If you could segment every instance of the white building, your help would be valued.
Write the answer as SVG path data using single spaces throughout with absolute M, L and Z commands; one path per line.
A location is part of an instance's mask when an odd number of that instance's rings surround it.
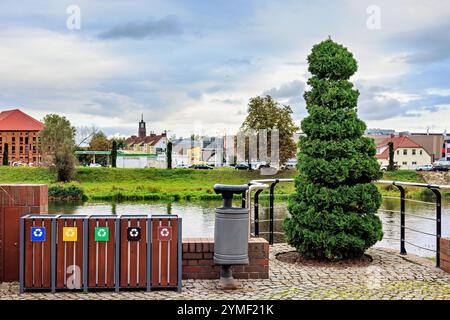
M 399 169 L 416 169 L 418 166 L 431 165 L 432 159 L 431 157 L 422 146 L 417 143 L 406 136 L 392 136 L 384 140 L 377 145 L 377 152 L 375 156 L 378 160 L 381 166 L 385 167 L 389 165 L 389 143 L 392 142 L 394 151 L 394 164 L 398 166 Z

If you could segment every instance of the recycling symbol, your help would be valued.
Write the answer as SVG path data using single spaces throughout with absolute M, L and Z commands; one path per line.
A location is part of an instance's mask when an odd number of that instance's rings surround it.
M 100 229 L 97 234 L 98 234 L 99 237 L 105 237 L 106 236 L 106 232 L 105 229 Z
M 166 228 L 162 228 L 160 234 L 161 232 L 161 236 L 166 237 L 169 235 L 169 230 Z
M 141 228 L 139 227 L 129 227 L 127 230 L 127 237 L 128 241 L 137 241 L 141 240 Z
M 43 234 L 42 230 L 40 228 L 36 228 L 33 233 L 33 234 L 35 237 L 40 238 Z
M 95 241 L 102 241 L 104 242 L 109 241 L 109 228 L 107 227 L 97 227 L 96 226 L 94 236 L 95 234 Z
M 172 237 L 172 227 L 168 226 L 162 226 L 158 227 L 158 240 L 163 241 L 170 241 Z
M 77 241 L 77 227 L 64 227 L 63 230 L 63 241 L 68 242 L 73 242 Z
M 71 229 L 67 229 L 65 233 L 66 236 L 69 237 L 73 237 L 75 234 L 74 230 L 70 228 Z
M 31 230 L 31 241 L 36 242 L 41 242 L 46 241 L 45 228 L 46 227 L 32 227 Z

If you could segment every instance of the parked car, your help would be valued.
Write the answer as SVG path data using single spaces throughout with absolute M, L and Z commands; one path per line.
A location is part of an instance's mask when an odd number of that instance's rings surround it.
M 450 168 L 448 166 L 440 165 L 436 165 L 432 167 L 432 171 L 450 171 Z
M 248 164 L 244 163 L 240 163 L 242 164 L 237 164 L 235 167 L 236 170 L 249 170 L 249 168 Z
M 102 165 L 97 163 L 92 163 L 88 166 L 91 167 L 102 167 Z
M 431 171 L 433 170 L 433 166 L 431 165 L 424 165 L 422 166 L 418 166 L 416 169 L 416 171 Z
M 197 169 L 205 169 L 210 170 L 208 169 L 212 169 L 214 168 L 210 166 L 205 164 L 194 164 L 196 165 L 191 165 L 190 168 Z
M 179 164 L 174 168 L 189 168 L 189 166 L 185 164 Z

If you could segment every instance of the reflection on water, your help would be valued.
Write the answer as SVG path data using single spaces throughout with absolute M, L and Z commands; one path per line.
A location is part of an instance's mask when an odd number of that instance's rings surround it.
M 114 215 L 133 214 L 174 214 L 183 218 L 183 237 L 212 237 L 214 230 L 214 209 L 221 205 L 221 201 L 196 201 L 194 202 L 145 202 L 103 203 L 55 202 L 49 204 L 49 213 L 56 214 L 110 214 Z M 400 220 L 400 201 L 396 199 L 384 199 L 379 215 L 383 223 L 384 239 L 375 245 L 378 246 L 399 249 L 399 241 L 394 239 L 399 239 L 400 232 L 399 228 Z M 418 218 L 423 217 L 431 219 L 435 219 L 435 210 L 434 203 L 428 204 L 411 201 L 406 201 L 406 214 L 411 213 L 420 217 L 406 216 L 406 226 L 415 229 L 434 234 L 436 229 L 435 221 Z M 435 249 L 435 237 L 418 233 L 410 230 L 406 230 L 406 240 L 417 245 L 433 250 Z M 274 230 L 282 233 L 282 221 L 288 213 L 284 202 L 275 203 L 275 215 Z M 442 236 L 450 236 L 450 203 L 445 203 L 442 208 Z M 417 248 L 407 243 L 406 248 L 408 252 L 424 256 L 433 256 L 434 252 Z M 269 220 L 268 200 L 262 200 L 260 204 L 260 220 Z M 269 221 L 262 221 L 260 225 L 260 232 L 267 232 L 269 228 Z M 281 242 L 285 241 L 283 234 L 274 234 L 275 242 Z M 267 239 L 269 234 L 260 234 Z

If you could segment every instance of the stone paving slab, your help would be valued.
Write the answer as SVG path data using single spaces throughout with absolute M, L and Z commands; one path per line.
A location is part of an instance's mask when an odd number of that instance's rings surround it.
M 366 252 L 373 257 L 373 261 L 368 267 L 324 267 L 302 266 L 279 261 L 274 257 L 277 253 L 290 251 L 294 249 L 286 244 L 275 244 L 270 249 L 270 279 L 262 280 L 240 280 L 243 286 L 241 290 L 229 291 L 222 291 L 217 289 L 218 280 L 183 280 L 183 293 L 171 291 L 125 291 L 118 293 L 108 291 L 83 293 L 78 292 L 38 293 L 31 293 L 19 294 L 18 283 L 6 283 L 0 284 L 0 300 L 40 300 L 44 299 L 53 300 L 57 299 L 84 300 L 115 300 L 200 299 L 205 300 L 222 299 L 227 300 L 250 299 L 280 299 L 284 300 L 297 299 L 441 299 L 450 300 L 450 275 L 435 267 L 431 261 L 412 255 L 402 256 L 389 249 L 373 248 Z

